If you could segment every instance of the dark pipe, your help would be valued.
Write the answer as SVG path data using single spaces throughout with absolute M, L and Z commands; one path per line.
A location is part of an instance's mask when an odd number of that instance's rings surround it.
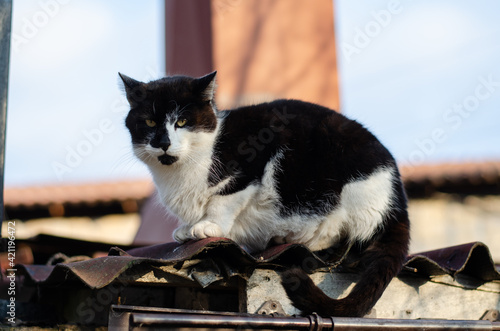
M 199 311 L 167 308 L 113 305 L 110 311 L 110 318 L 108 327 L 110 331 L 126 329 L 131 329 L 135 326 L 139 326 L 159 328 L 188 327 L 197 328 L 224 328 L 272 329 L 319 330 L 393 330 L 492 330 L 500 330 L 500 322 L 493 322 L 485 320 L 449 320 L 427 319 L 418 320 L 398 319 L 345 318 L 323 318 L 315 314 L 304 317 L 293 317 L 261 315 L 227 312 Z
M 132 319 L 133 323 L 137 325 L 161 325 L 171 327 L 184 327 L 207 328 L 240 328 L 273 329 L 309 329 L 311 325 L 311 321 L 307 318 L 281 317 L 270 317 L 266 315 L 248 316 L 228 316 L 206 315 L 180 314 L 167 314 L 163 315 L 153 314 L 141 313 L 139 314 L 133 314 Z M 331 330 L 331 319 L 328 325 Z
M 241 316 L 193 315 L 195 314 L 165 314 L 163 315 L 142 313 L 132 315 L 132 322 L 137 325 L 180 327 L 213 328 L 222 328 L 226 327 L 235 328 L 282 329 L 317 330 L 321 329 L 332 330 L 332 320 L 334 324 L 334 330 L 368 330 L 372 331 L 377 330 L 472 330 L 500 330 L 500 323 L 487 321 L 453 320 L 404 320 L 382 319 L 356 318 L 322 318 L 318 316 L 298 317 Z

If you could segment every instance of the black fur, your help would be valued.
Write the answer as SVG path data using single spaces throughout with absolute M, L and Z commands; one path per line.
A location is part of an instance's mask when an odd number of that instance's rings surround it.
M 266 165 L 270 158 L 281 150 L 285 153 L 280 165 L 282 170 L 277 177 L 278 188 L 283 206 L 282 214 L 286 215 L 292 212 L 313 213 L 320 213 L 324 211 L 324 203 L 335 204 L 343 186 L 349 181 L 369 175 L 376 169 L 385 165 L 395 167 L 395 163 L 389 152 L 371 133 L 358 123 L 336 112 L 321 106 L 296 100 L 277 100 L 272 102 L 226 111 L 223 131 L 216 145 L 216 152 L 220 161 L 226 166 L 221 176 L 210 179 L 214 184 L 228 176 L 238 174 L 233 186 L 225 190 L 222 194 L 230 194 L 243 189 L 252 182 L 261 180 Z M 224 139 L 228 135 L 233 139 Z

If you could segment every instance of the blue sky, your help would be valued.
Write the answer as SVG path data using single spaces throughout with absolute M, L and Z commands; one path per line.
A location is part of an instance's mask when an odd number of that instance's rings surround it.
M 119 86 L 118 71 L 137 78 L 146 80 L 160 77 L 164 74 L 163 25 L 163 1 L 101 1 L 87 0 L 62 1 L 54 0 L 30 1 L 14 1 L 13 14 L 13 31 L 8 109 L 6 169 L 6 186 L 88 181 L 112 180 L 130 177 L 147 177 L 147 172 L 132 155 L 130 148 L 130 138 L 122 122 L 129 107 Z M 40 4 L 51 2 L 52 6 L 45 7 Z
M 338 1 L 336 17 L 337 21 L 338 51 L 341 85 L 342 108 L 345 114 L 359 120 L 372 130 L 389 148 L 401 164 L 417 165 L 428 162 L 457 162 L 469 160 L 500 159 L 500 43 L 498 37 L 500 33 L 500 3 L 493 1 Z
M 6 169 L 6 186 L 143 178 L 148 177 L 147 170 L 132 156 L 128 134 L 123 124 L 128 106 L 118 83 L 118 71 L 143 81 L 164 76 L 163 23 L 163 1 L 24 0 L 14 2 L 13 32 L 8 109 Z M 401 164 L 417 165 L 429 162 L 456 162 L 473 160 L 500 159 L 500 20 L 500 1 L 355 1 L 341 0 L 336 2 L 336 26 L 342 109 L 345 114 L 362 122 L 386 144 Z

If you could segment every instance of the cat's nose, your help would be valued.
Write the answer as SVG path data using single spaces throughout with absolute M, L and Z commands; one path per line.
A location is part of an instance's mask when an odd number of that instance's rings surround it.
M 163 135 L 160 140 L 159 142 L 159 146 L 157 146 L 165 151 L 167 151 L 169 147 L 171 144 L 170 140 L 168 136 L 169 135 Z

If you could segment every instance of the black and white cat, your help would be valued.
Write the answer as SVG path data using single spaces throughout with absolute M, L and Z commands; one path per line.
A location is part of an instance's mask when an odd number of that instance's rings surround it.
M 293 304 L 304 313 L 316 312 L 326 316 L 364 316 L 379 298 L 392 278 L 399 272 L 407 254 L 409 239 L 409 224 L 405 194 L 395 161 L 386 148 L 362 125 L 322 106 L 295 100 L 281 100 L 219 112 L 214 104 L 215 72 L 200 78 L 175 75 L 144 84 L 120 73 L 131 108 L 125 123 L 130 132 L 135 155 L 147 165 L 152 175 L 162 203 L 183 221 L 173 234 L 177 242 L 210 237 L 228 237 L 251 251 L 260 251 L 274 243 L 300 243 L 317 252 L 345 242 L 359 255 L 358 266 L 363 270 L 357 284 L 345 299 L 330 299 L 298 268 L 282 273 L 283 284 Z M 293 277 L 301 280 L 299 285 L 284 281 Z

